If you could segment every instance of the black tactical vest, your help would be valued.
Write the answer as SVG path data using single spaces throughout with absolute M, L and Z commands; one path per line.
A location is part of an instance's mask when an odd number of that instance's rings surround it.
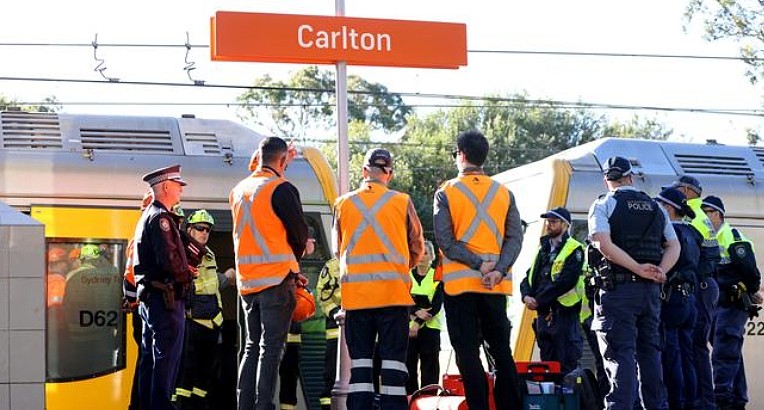
M 648 263 L 659 264 L 662 257 L 662 241 L 665 222 L 664 215 L 655 201 L 643 192 L 631 190 L 620 190 L 615 192 L 616 207 L 609 219 L 611 238 L 614 244 L 623 250 L 639 263 Z M 612 266 L 617 273 L 632 273 L 617 265 Z

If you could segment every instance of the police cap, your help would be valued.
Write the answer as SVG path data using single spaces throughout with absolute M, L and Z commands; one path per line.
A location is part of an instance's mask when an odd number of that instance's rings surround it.
M 392 170 L 393 166 L 393 161 L 392 156 L 388 150 L 381 148 L 375 148 L 367 151 L 365 155 L 364 163 L 364 167 L 369 168 L 374 167 L 379 168 L 383 170 L 388 173 Z
M 632 174 L 632 169 L 631 164 L 629 160 L 623 157 L 615 156 L 608 159 L 603 170 L 607 180 L 613 181 L 618 180 L 624 177 Z
M 183 180 L 180 173 L 181 167 L 179 164 L 170 166 L 158 169 L 146 174 L 142 177 L 143 181 L 147 182 L 149 186 L 153 186 L 164 181 L 169 180 L 174 181 L 179 183 L 183 186 L 187 185 L 186 181 Z
M 719 197 L 715 196 L 708 196 L 702 200 L 702 207 L 707 207 L 719 212 L 724 216 L 726 211 L 724 205 L 722 201 Z
M 676 181 L 668 187 L 673 188 L 685 187 L 694 191 L 698 195 L 702 195 L 702 187 L 698 179 L 694 177 L 687 175 L 683 175 Z
M 694 218 L 696 213 L 687 205 L 685 194 L 676 188 L 668 187 L 662 190 L 655 199 L 672 207 L 678 211 L 680 215 L 686 216 L 690 218 Z
M 563 207 L 557 207 L 545 213 L 540 215 L 541 218 L 556 218 L 561 220 L 565 222 L 569 225 L 571 225 L 571 216 L 569 211 Z

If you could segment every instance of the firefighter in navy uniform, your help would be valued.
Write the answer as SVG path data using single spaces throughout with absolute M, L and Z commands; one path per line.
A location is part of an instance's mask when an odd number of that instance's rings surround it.
M 541 360 L 560 362 L 562 373 L 567 374 L 576 369 L 583 352 L 583 340 L 580 333 L 579 320 L 583 290 L 583 276 L 584 248 L 582 244 L 570 236 L 568 231 L 572 221 L 568 209 L 559 207 L 542 214 L 540 218 L 546 218 L 546 235 L 541 238 L 541 242 L 535 259 L 525 278 L 520 285 L 523 302 L 529 310 L 535 310 L 538 314 L 533 326 L 539 347 Z
M 721 260 L 718 266 L 717 275 L 720 291 L 719 303 L 716 311 L 712 357 L 714 377 L 714 393 L 717 410 L 733 410 L 744 409 L 748 399 L 746 378 L 742 354 L 745 326 L 748 319 L 758 315 L 759 307 L 754 305 L 761 301 L 757 294 L 761 280 L 757 266 L 752 242 L 736 229 L 730 226 L 725 220 L 725 208 L 721 198 L 709 196 L 703 200 L 702 208 L 714 225 L 721 250 Z
M 433 384 L 437 384 L 440 371 L 439 360 L 441 327 L 444 319 L 442 309 L 444 297 L 442 282 L 435 279 L 435 271 L 431 265 L 434 259 L 434 247 L 431 241 L 425 241 L 424 256 L 420 262 L 410 273 L 412 282 L 411 295 L 414 300 L 415 306 L 410 310 L 409 339 L 407 365 L 409 375 L 406 387 L 407 394 L 411 395 L 421 387 Z M 421 366 L 421 374 L 417 368 Z M 421 375 L 421 385 L 419 379 Z
M 339 282 L 339 260 L 335 257 L 326 262 L 319 275 L 317 286 L 318 300 L 321 309 L 325 316 L 326 332 L 326 345 L 324 369 L 324 386 L 320 398 L 321 410 L 330 410 L 332 393 L 335 384 L 340 330 L 335 317 L 340 311 L 341 307 L 341 294 Z
M 632 169 L 629 160 L 621 157 L 613 157 L 607 160 L 603 179 L 609 191 L 594 202 L 589 211 L 589 236 L 595 249 L 599 250 L 601 256 L 590 255 L 589 263 L 596 267 L 600 288 L 595 295 L 595 314 L 592 327 L 596 332 L 611 388 L 605 399 L 607 409 L 624 410 L 633 408 L 638 382 L 645 409 L 668 409 L 665 387 L 663 381 L 659 341 L 660 284 L 666 281 L 666 274 L 676 262 L 681 250 L 676 234 L 665 213 L 652 198 L 632 186 Z M 638 381 L 635 363 L 639 370 Z
M 179 200 L 186 182 L 181 177 L 179 164 L 154 171 L 142 177 L 152 188 L 154 200 L 143 213 L 135 229 L 133 267 L 135 275 L 140 314 L 143 320 L 142 343 L 142 355 L 153 357 L 152 361 L 142 360 L 140 370 L 140 400 L 142 408 L 154 410 L 174 409 L 171 399 L 180 362 L 185 326 L 185 299 L 196 269 L 188 265 L 184 245 L 181 239 L 178 223 L 179 217 L 169 211 Z
M 716 268 L 720 258 L 720 251 L 716 231 L 711 222 L 701 208 L 701 202 L 702 187 L 699 180 L 689 175 L 684 175 L 677 179 L 669 188 L 676 188 L 686 196 L 688 205 L 695 215 L 693 218 L 685 218 L 702 236 L 701 252 L 697 270 L 698 284 L 695 301 L 697 312 L 697 318 L 693 333 L 693 353 L 695 364 L 698 389 L 694 406 L 700 410 L 711 410 L 715 409 L 713 393 L 714 388 L 709 347 L 715 312 L 719 296 L 719 288 L 715 278 Z
M 223 321 L 221 300 L 219 291 L 234 283 L 236 270 L 230 268 L 223 273 L 219 273 L 215 255 L 207 246 L 211 232 L 215 225 L 214 219 L 208 211 L 201 209 L 189 215 L 186 221 L 186 234 L 195 240 L 198 245 L 205 247 L 206 252 L 197 267 L 198 275 L 194 280 L 194 291 L 186 315 L 187 319 L 182 363 L 176 390 L 176 395 L 179 409 L 207 410 L 213 407 L 209 401 L 208 395 L 215 376 L 214 362 L 220 338 L 220 328 Z

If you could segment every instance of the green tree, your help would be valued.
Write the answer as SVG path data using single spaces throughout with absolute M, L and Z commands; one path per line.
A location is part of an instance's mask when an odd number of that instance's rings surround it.
M 252 120 L 277 135 L 288 138 L 304 138 L 311 132 L 328 130 L 335 125 L 335 97 L 334 93 L 335 83 L 334 73 L 328 70 L 322 70 L 315 66 L 311 66 L 293 73 L 288 81 L 277 81 L 266 75 L 255 80 L 253 87 L 238 97 L 240 105 L 239 115 L 244 121 Z M 399 94 L 390 93 L 385 85 L 368 81 L 358 76 L 350 75 L 348 79 L 348 119 L 367 123 L 374 130 L 383 130 L 389 132 L 400 131 L 406 124 L 406 118 L 412 109 L 405 104 Z
M 710 41 L 725 39 L 732 39 L 740 45 L 740 55 L 748 65 L 747 76 L 752 83 L 757 83 L 764 74 L 764 16 L 764 1 L 726 0 L 690 0 L 685 12 L 685 18 L 688 23 L 697 18 L 702 19 L 705 38 Z
M 0 95 L 0 111 L 6 111 L 17 110 L 31 112 L 56 112 L 60 111 L 62 107 L 55 96 L 49 96 L 44 99 L 45 104 L 35 105 L 27 105 L 21 104 L 16 100 Z

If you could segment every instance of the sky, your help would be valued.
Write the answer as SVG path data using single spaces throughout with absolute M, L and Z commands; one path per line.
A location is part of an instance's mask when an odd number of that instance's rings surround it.
M 662 59 L 469 53 L 467 66 L 456 70 L 377 67 L 349 67 L 347 72 L 384 84 L 393 92 L 469 95 L 527 93 L 530 98 L 626 105 L 718 109 L 760 109 L 764 88 L 751 85 L 744 75 L 746 66 L 739 60 Z M 374 18 L 455 22 L 467 24 L 468 50 L 514 50 L 719 56 L 737 56 L 737 46 L 731 41 L 709 43 L 703 39 L 699 24 L 683 29 L 685 1 L 645 0 L 637 2 L 598 0 L 476 0 L 464 1 L 442 0 L 345 0 L 346 16 Z M 277 13 L 334 15 L 335 0 L 183 0 L 136 0 L 131 2 L 38 0 L 5 2 L 0 12 L 0 43 L 67 43 L 90 44 L 98 34 L 98 44 L 185 44 L 187 32 L 191 44 L 209 44 L 209 18 L 218 10 Z M 245 90 L 190 87 L 164 87 L 117 84 L 83 84 L 0 80 L 0 94 L 24 102 L 35 102 L 52 95 L 62 102 L 89 102 L 101 105 L 65 105 L 63 112 L 78 113 L 176 116 L 189 112 L 199 117 L 238 120 L 231 106 L 160 106 L 104 104 L 130 102 L 179 102 L 232 103 Z M 0 77 L 28 77 L 103 80 L 97 72 L 92 47 L 25 47 L 0 45 Z M 136 48 L 99 46 L 97 53 L 106 65 L 105 75 L 127 81 L 191 83 L 184 70 L 186 48 Z M 712 114 L 639 111 L 639 116 L 656 119 L 674 130 L 674 139 L 697 142 L 713 139 L 729 144 L 746 144 L 745 128 L 764 130 L 762 118 Z M 192 77 L 210 84 L 248 85 L 264 74 L 283 80 L 303 66 L 296 64 L 211 62 L 208 49 L 193 48 L 188 58 L 196 64 Z M 406 97 L 408 104 L 437 104 L 445 101 Z M 606 112 L 614 118 L 629 119 L 635 111 Z

